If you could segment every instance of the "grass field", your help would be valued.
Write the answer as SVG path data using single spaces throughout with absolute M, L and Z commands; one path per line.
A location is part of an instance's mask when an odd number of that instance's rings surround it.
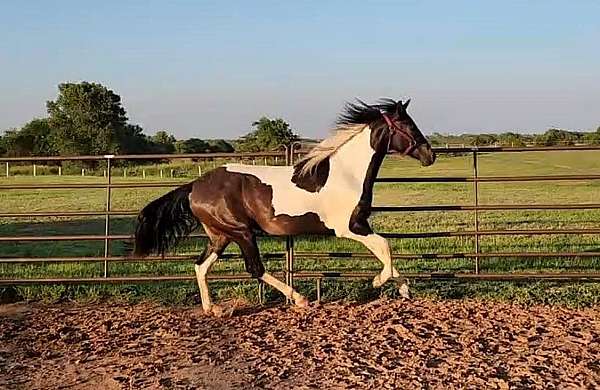
M 492 297 L 530 302 L 562 303 L 572 305 L 588 305 L 600 302 L 600 286 L 595 284 L 551 284 L 481 283 L 465 284 L 436 282 L 415 284 L 413 290 L 416 294 L 444 297 L 478 296 Z M 485 153 L 479 157 L 479 175 L 544 175 L 600 173 L 600 151 L 563 152 Z M 594 181 L 480 183 L 479 204 L 600 203 L 600 182 Z M 191 282 L 146 285 L 90 286 L 30 286 L 3 290 L 3 294 L 15 294 L 26 299 L 58 299 L 68 297 L 92 299 L 107 295 L 135 299 L 150 297 L 169 302 L 188 303 L 195 299 L 196 288 Z M 105 189 L 47 190 L 3 190 L 0 194 L 0 211 L 5 212 L 104 210 Z M 376 184 L 374 204 L 379 205 L 409 205 L 474 204 L 473 183 L 430 183 Z M 600 224 L 600 210 L 571 210 L 567 211 L 522 211 L 480 212 L 480 229 L 597 228 Z M 473 212 L 452 211 L 376 214 L 371 219 L 375 230 L 382 232 L 416 232 L 470 230 L 474 228 Z M 600 251 L 600 237 L 596 235 L 551 235 L 545 236 L 488 236 L 480 238 L 481 252 L 538 251 Z M 104 218 L 54 218 L 0 219 L 0 235 L 104 234 Z M 525 259 L 516 258 L 482 259 L 481 267 L 483 272 L 548 271 L 600 271 L 600 258 L 565 259 L 561 258 Z M 1 257 L 30 256 L 103 256 L 103 242 L 51 242 L 0 242 Z M 441 157 L 432 167 L 422 168 L 415 161 L 387 158 L 379 177 L 404 176 L 472 176 L 471 156 Z M 43 263 L 34 265 L 0 264 L 0 277 L 96 277 L 102 275 L 103 265 L 86 263 L 58 264 Z M 474 239 L 468 237 L 391 240 L 393 253 L 457 253 L 474 251 Z M 153 275 L 193 275 L 192 262 L 155 262 L 151 263 L 110 263 L 110 276 Z M 366 298 L 381 294 L 396 294 L 393 283 L 380 290 L 373 290 L 367 281 L 327 281 L 324 285 L 324 299 L 351 298 Z M 370 259 L 297 259 L 297 270 L 379 270 L 380 262 Z M 431 271 L 473 271 L 473 261 L 458 258 L 449 260 L 424 260 L 395 261 L 400 272 Z M 166 192 L 166 188 L 148 189 L 113 189 L 112 209 L 139 209 L 152 199 Z M 366 251 L 363 247 L 350 241 L 331 238 L 303 237 L 296 240 L 296 251 Z M 0 177 L 0 183 L 101 183 L 104 179 L 98 176 L 21 176 Z M 218 298 L 240 296 L 256 299 L 256 281 L 244 283 L 213 283 Z M 110 232 L 116 234 L 130 233 L 134 222 L 132 217 L 113 217 Z M 176 172 L 174 182 L 189 180 L 198 175 L 197 166 L 189 164 L 174 166 Z M 260 243 L 262 253 L 284 251 L 283 239 L 263 238 Z M 157 168 L 148 167 L 147 178 L 115 176 L 114 182 L 160 181 Z M 204 244 L 201 240 L 188 240 L 177 249 L 180 254 L 200 253 Z M 240 261 L 228 260 L 217 263 L 213 272 L 233 272 L 244 269 Z M 124 242 L 113 242 L 110 254 L 121 255 L 128 249 Z M 300 282 L 300 289 L 314 298 L 314 283 Z M 282 264 L 278 261 L 268 261 L 267 268 L 280 271 Z M 275 299 L 278 295 L 268 290 L 268 298 Z M 231 246 L 229 252 L 236 252 L 237 248 Z

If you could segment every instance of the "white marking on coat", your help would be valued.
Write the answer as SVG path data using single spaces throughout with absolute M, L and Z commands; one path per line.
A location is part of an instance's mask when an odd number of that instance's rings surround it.
M 200 264 L 195 264 L 195 269 L 197 280 L 198 285 L 200 290 L 201 300 L 202 305 L 205 312 L 209 312 L 211 308 L 212 304 L 209 292 L 206 276 L 209 271 L 211 267 L 218 259 L 218 255 L 213 252 Z
M 315 212 L 327 227 L 334 230 L 338 236 L 348 231 L 350 217 L 362 194 L 363 184 L 371 159 L 375 152 L 370 144 L 371 132 L 370 127 L 366 126 L 363 130 L 347 142 L 329 157 L 330 168 L 328 177 L 326 182 L 319 192 L 310 192 L 298 187 L 292 181 L 293 167 L 254 166 L 241 164 L 229 164 L 225 165 L 227 171 L 253 175 L 265 184 L 271 186 L 273 194 L 272 204 L 276 215 L 300 216 L 309 212 Z

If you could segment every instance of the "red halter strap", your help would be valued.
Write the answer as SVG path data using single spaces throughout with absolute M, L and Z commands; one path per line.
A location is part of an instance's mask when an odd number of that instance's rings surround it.
M 401 152 L 401 155 L 405 156 L 413 152 L 418 146 L 418 145 L 415 139 L 412 135 L 405 131 L 404 131 L 397 126 L 386 113 L 381 113 L 386 122 L 391 132 L 396 133 L 408 140 L 409 144 L 405 150 Z M 389 150 L 389 144 L 391 141 L 391 133 L 388 144 L 388 152 Z

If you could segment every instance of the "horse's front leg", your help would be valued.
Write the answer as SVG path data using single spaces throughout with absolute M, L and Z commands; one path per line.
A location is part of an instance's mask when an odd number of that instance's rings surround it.
M 341 237 L 348 238 L 360 242 L 372 252 L 383 264 L 383 268 L 380 274 L 376 275 L 373 281 L 373 286 L 376 288 L 380 287 L 392 277 L 400 277 L 399 273 L 393 265 L 389 245 L 386 239 L 379 235 L 374 233 L 372 233 L 365 235 L 361 235 L 350 232 L 345 232 L 339 236 Z

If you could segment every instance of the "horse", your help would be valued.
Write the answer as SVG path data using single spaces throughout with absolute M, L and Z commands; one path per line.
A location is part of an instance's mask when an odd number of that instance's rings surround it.
M 298 306 L 306 307 L 310 302 L 295 290 L 265 271 L 256 241 L 256 233 L 261 232 L 277 236 L 331 234 L 360 242 L 380 260 L 384 267 L 371 283 L 376 289 L 392 278 L 401 276 L 393 265 L 388 241 L 373 231 L 368 222 L 371 211 L 374 182 L 386 154 L 395 153 L 419 160 L 424 167 L 434 163 L 436 156 L 429 143 L 407 112 L 409 101 L 381 99 L 372 105 L 359 100 L 355 103 L 347 103 L 338 118 L 332 135 L 318 144 L 293 166 L 262 166 L 238 164 L 225 164 L 149 203 L 139 212 L 135 233 L 134 256 L 144 257 L 153 253 L 162 255 L 194 230 L 202 226 L 208 238 L 208 243 L 203 253 L 195 263 L 195 272 L 203 310 L 208 313 L 219 314 L 223 309 L 211 302 L 206 275 L 232 241 L 240 247 L 247 273 L 277 289 Z

